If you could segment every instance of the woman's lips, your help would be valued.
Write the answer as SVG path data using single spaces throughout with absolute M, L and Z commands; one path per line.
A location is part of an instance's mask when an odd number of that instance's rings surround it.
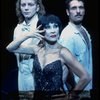
M 52 35 L 49 37 L 55 38 L 56 36 L 57 35 Z

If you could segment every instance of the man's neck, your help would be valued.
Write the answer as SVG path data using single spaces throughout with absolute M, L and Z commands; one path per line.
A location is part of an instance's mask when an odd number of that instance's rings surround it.
M 70 22 L 72 25 L 78 29 L 80 29 L 82 25 L 81 23 L 75 24 L 77 23 Z
M 38 15 L 36 14 L 34 15 L 30 18 L 26 18 L 25 20 L 26 24 L 29 24 L 33 18 L 34 18 Z

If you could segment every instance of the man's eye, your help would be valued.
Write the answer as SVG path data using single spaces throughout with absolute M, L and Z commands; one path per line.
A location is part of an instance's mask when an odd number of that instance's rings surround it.
M 36 4 L 31 3 L 27 4 L 30 6 L 34 6 Z
M 73 7 L 70 9 L 74 10 L 78 7 Z
M 84 9 L 84 7 L 82 6 L 78 7 L 81 9 Z
M 27 5 L 24 3 L 20 5 L 23 7 Z

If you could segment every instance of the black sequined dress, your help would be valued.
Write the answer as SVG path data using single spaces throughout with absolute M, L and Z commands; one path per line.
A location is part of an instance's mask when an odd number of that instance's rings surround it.
M 36 91 L 40 91 L 48 93 L 50 95 L 56 94 L 56 93 L 60 92 L 63 86 L 62 79 L 62 67 L 61 60 L 57 60 L 53 62 L 48 64 L 42 69 L 41 68 L 38 57 L 37 56 L 36 54 L 34 57 L 34 64 L 33 62 L 34 69 L 33 67 L 35 82 L 35 89 Z

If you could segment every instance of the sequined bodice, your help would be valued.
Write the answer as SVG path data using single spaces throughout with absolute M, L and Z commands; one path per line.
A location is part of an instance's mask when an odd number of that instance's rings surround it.
M 48 64 L 42 69 L 41 68 L 37 55 L 36 55 L 34 59 L 34 64 L 33 62 L 34 66 L 35 80 L 36 85 L 35 83 L 35 89 L 38 91 L 60 91 L 60 90 L 62 87 L 62 68 L 61 61 L 59 60 L 57 60 L 53 62 Z

